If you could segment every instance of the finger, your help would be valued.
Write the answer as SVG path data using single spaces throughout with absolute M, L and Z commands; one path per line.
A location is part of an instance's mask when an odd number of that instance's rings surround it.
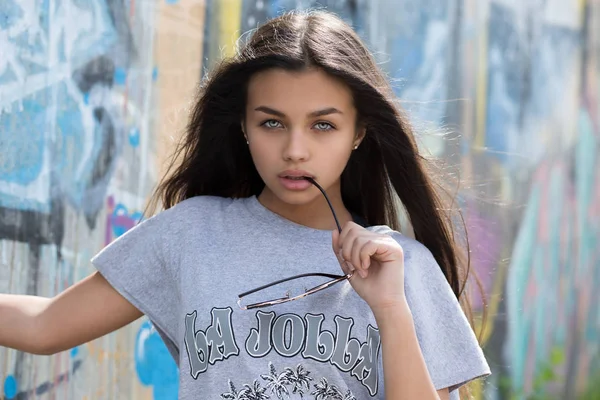
M 367 240 L 364 236 L 362 237 L 358 236 L 353 243 L 351 259 L 352 265 L 356 266 L 359 274 L 363 279 L 368 275 L 367 269 L 368 269 L 362 261 L 361 257 L 362 249 Z
M 336 229 L 332 233 L 332 249 L 336 258 L 338 261 L 342 269 L 345 273 L 347 273 L 351 272 L 351 270 L 344 260 L 343 260 L 339 246 L 339 233 Z
M 344 273 L 344 274 L 348 274 L 354 271 L 348 263 L 344 261 L 340 261 L 340 264 L 341 268 Z
M 366 276 L 364 272 L 365 268 L 361 265 L 360 258 L 354 255 L 356 249 L 360 249 L 360 244 L 357 239 L 370 233 L 363 228 L 351 221 L 345 224 L 338 238 L 339 258 L 341 263 L 346 263 L 349 270 L 358 272 L 360 276 L 364 277 Z M 359 254 L 358 250 L 357 254 Z
M 376 254 L 380 245 L 376 240 L 370 239 L 365 242 L 361 248 L 359 257 L 363 266 L 367 272 L 370 266 L 371 262 L 372 256 Z
M 332 233 L 332 249 L 334 253 L 335 256 L 340 264 L 341 265 L 344 261 L 341 254 L 340 241 L 340 233 L 336 230 L 335 229 Z
M 354 234 L 350 234 L 345 237 L 344 241 L 340 243 L 341 255 L 344 261 L 350 262 L 353 269 L 360 269 L 360 265 L 354 265 L 352 262 L 352 255 L 354 244 L 356 240 L 356 236 Z
M 351 220 L 343 225 L 342 230 L 339 236 L 338 245 L 341 245 L 340 246 L 346 241 L 348 237 L 354 234 L 355 226 L 355 225 Z
M 332 249 L 335 255 L 339 258 L 338 255 L 340 249 L 339 246 L 339 240 L 340 234 L 337 229 L 334 229 L 332 232 Z

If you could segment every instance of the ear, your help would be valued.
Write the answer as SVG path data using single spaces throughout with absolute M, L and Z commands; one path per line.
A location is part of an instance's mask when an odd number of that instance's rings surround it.
M 362 124 L 357 127 L 354 144 L 355 146 L 359 146 L 360 144 L 363 140 L 366 135 L 366 127 Z
M 243 118 L 240 123 L 241 129 L 243 133 L 245 139 L 247 140 L 247 137 L 245 123 Z

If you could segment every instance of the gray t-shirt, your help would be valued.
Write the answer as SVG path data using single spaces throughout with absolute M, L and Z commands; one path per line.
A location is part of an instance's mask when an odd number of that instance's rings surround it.
M 202 196 L 189 199 L 142 222 L 101 251 L 91 262 L 122 295 L 149 317 L 179 366 L 179 399 L 384 399 L 380 336 L 372 311 L 346 280 L 300 300 L 256 310 L 241 310 L 237 303 L 238 294 L 284 278 L 310 272 L 343 273 L 331 248 L 331 232 L 309 228 L 284 219 L 261 205 L 256 198 L 236 199 Z M 392 235 L 403 246 L 405 257 L 405 291 L 412 312 L 421 349 L 436 389 L 451 387 L 453 399 L 457 398 L 457 387 L 475 378 L 488 375 L 490 371 L 480 347 L 451 289 L 431 253 L 420 243 L 380 225 L 368 229 Z M 245 298 L 243 304 L 280 298 L 289 290 L 293 296 L 328 279 L 307 278 L 284 283 Z

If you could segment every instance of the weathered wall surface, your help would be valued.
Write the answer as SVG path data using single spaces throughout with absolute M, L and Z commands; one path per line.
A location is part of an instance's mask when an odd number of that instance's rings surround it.
M 572 399 L 600 374 L 600 291 L 600 79 L 600 2 L 596 0 L 476 0 L 323 0 L 319 2 L 354 24 L 395 82 L 398 93 L 419 130 L 440 126 L 461 134 L 450 140 L 426 132 L 419 137 L 423 145 L 461 171 L 463 186 L 459 196 L 470 232 L 473 264 L 487 291 L 490 315 L 483 342 L 495 374 L 482 389 L 489 398 L 525 398 L 539 380 L 561 398 Z M 0 4 L 0 292 L 54 295 L 91 272 L 88 260 L 96 251 L 133 225 L 162 169 L 167 149 L 185 124 L 186 108 L 203 68 L 231 52 L 234 38 L 283 10 L 316 6 L 316 1 L 278 0 L 167 1 L 101 0 L 44 2 L 7 0 Z M 176 369 L 156 333 L 143 321 L 116 333 L 54 357 L 36 357 L 4 349 L 0 349 L 0 398 L 135 398 L 176 399 L 177 391 Z M 476 310 L 481 311 L 481 301 L 475 297 Z
M 0 292 L 52 296 L 92 272 L 89 260 L 99 249 L 134 225 L 140 216 L 149 192 L 159 176 L 167 149 L 183 125 L 187 103 L 200 77 L 204 10 L 204 3 L 197 1 L 166 2 L 161 1 L 105 0 L 0 1 Z M 39 357 L 0 348 L 0 398 L 113 399 L 140 398 L 177 399 L 177 371 L 163 344 L 147 322 L 142 321 L 112 335 L 53 357 Z

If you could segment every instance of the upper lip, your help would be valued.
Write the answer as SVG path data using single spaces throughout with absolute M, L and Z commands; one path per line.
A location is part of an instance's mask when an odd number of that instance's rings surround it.
M 302 170 L 287 170 L 278 175 L 281 177 L 307 177 L 314 178 L 314 176 L 306 171 Z

